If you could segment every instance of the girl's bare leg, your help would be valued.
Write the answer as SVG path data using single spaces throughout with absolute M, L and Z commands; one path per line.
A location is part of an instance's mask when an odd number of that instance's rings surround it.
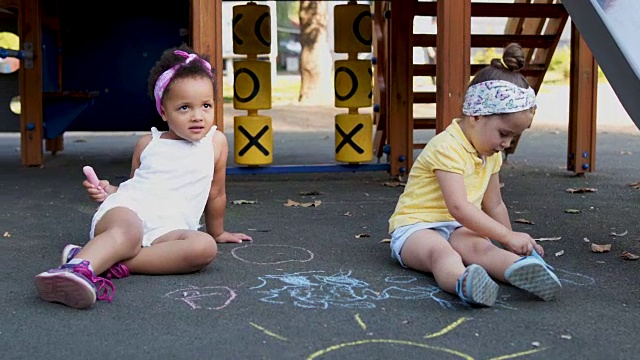
M 95 237 L 84 246 L 75 257 L 81 259 L 87 260 L 90 262 L 95 274 L 101 274 L 114 264 L 124 259 L 128 259 L 133 257 L 140 251 L 142 236 L 142 226 L 139 218 L 136 213 L 127 208 L 121 207 L 116 207 L 106 212 L 97 224 L 95 230 Z
M 429 272 L 433 274 L 438 285 L 444 290 L 452 294 L 456 294 L 456 282 L 465 270 L 461 257 L 447 241 L 440 234 L 433 230 L 425 229 L 416 232 L 409 237 L 402 248 L 401 255 L 404 264 L 410 268 L 425 272 Z
M 208 234 L 200 231 L 186 230 L 175 230 L 161 236 L 154 241 L 151 246 L 140 249 L 136 256 L 122 262 L 126 266 L 128 267 L 131 273 L 144 274 L 175 274 L 195 272 L 205 267 L 213 261 L 217 254 L 217 246 L 215 240 Z
M 481 266 L 495 279 L 505 282 L 504 273 L 507 268 L 520 258 L 518 255 L 498 247 L 486 238 L 480 236 L 466 228 L 462 227 L 454 231 L 449 240 L 450 244 L 461 257 L 465 264 L 477 264 Z

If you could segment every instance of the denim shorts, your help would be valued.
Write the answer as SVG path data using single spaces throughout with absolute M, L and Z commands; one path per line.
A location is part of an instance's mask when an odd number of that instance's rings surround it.
M 456 229 L 462 226 L 458 221 L 448 221 L 446 222 L 433 222 L 435 223 L 421 222 L 403 226 L 395 229 L 391 235 L 391 241 L 390 245 L 391 249 L 391 256 L 397 260 L 404 267 L 406 267 L 401 258 L 401 251 L 407 239 L 414 233 L 421 230 L 428 229 L 434 230 L 447 240 Z

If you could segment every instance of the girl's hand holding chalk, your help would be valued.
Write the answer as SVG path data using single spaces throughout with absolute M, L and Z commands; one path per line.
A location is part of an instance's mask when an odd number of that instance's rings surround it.
M 100 185 L 100 181 L 97 176 L 95 172 L 91 166 L 83 166 L 83 172 L 87 179 L 83 184 L 87 189 L 92 199 L 98 202 L 104 201 L 109 194 L 106 192 L 105 188 L 109 185 L 107 181 L 102 181 L 105 183 L 105 187 Z

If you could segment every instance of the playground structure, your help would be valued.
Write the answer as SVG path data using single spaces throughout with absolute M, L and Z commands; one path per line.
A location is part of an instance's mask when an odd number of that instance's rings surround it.
M 394 176 L 407 173 L 413 163 L 413 151 L 425 145 L 413 143 L 413 130 L 421 129 L 443 130 L 460 111 L 465 89 L 470 77 L 486 64 L 470 64 L 470 48 L 501 48 L 509 42 L 519 42 L 527 51 L 527 63 L 523 71 L 534 89 L 538 91 L 569 15 L 565 7 L 572 9 L 572 21 L 569 135 L 566 169 L 578 173 L 595 171 L 597 64 L 578 28 L 585 9 L 596 9 L 596 0 L 560 3 L 556 0 L 516 0 L 512 3 L 484 3 L 467 0 L 407 1 L 374 1 L 370 5 L 351 1 L 334 14 L 336 30 L 336 52 L 348 53 L 348 59 L 335 62 L 335 106 L 349 109 L 347 113 L 336 116 L 336 161 L 348 164 L 347 170 L 387 170 Z M 4 55 L 22 58 L 19 76 L 21 105 L 20 124 L 22 165 L 38 166 L 43 164 L 43 148 L 54 153 L 63 150 L 63 133 L 71 130 L 104 131 L 147 130 L 157 119 L 145 93 L 147 72 L 162 50 L 185 42 L 201 53 L 208 54 L 216 71 L 218 84 L 222 84 L 222 1 L 184 0 L 161 6 L 148 6 L 145 1 L 135 2 L 124 12 L 102 3 L 100 11 L 105 21 L 88 16 L 90 4 L 79 0 L 0 0 L 0 8 L 15 14 L 22 49 Z M 234 52 L 247 57 L 235 63 L 234 108 L 248 111 L 247 115 L 234 118 L 234 154 L 236 162 L 253 171 L 268 170 L 273 155 L 271 118 L 257 114 L 258 110 L 271 108 L 271 67 L 256 56 L 270 52 L 271 34 L 268 8 L 254 3 L 233 8 L 246 24 L 234 24 L 234 35 L 246 42 L 244 48 L 234 36 Z M 471 17 L 508 17 L 504 35 L 471 34 Z M 602 60 L 603 69 L 618 93 L 638 84 L 638 76 L 627 73 L 625 85 L 615 86 L 621 75 L 612 68 L 629 62 L 623 56 L 612 64 Z M 437 18 L 437 34 L 414 34 L 412 29 L 418 15 Z M 436 64 L 413 64 L 412 51 L 414 46 L 436 48 Z M 435 76 L 437 92 L 413 92 L 413 78 L 417 76 Z M 436 118 L 413 118 L 413 104 L 436 103 Z M 218 101 L 215 109 L 218 128 L 223 130 L 222 102 Z M 627 99 L 623 104 L 637 125 L 638 112 Z M 375 155 L 380 158 L 388 155 L 388 163 L 375 166 L 367 163 Z M 113 108 L 132 109 L 125 119 L 114 116 Z M 614 41 L 590 36 L 590 47 Z M 359 114 L 357 109 L 373 106 L 374 116 Z M 358 60 L 358 52 L 372 52 L 372 60 Z M 321 166 L 314 170 L 334 171 L 341 166 Z M 604 50 L 598 55 L 604 59 L 612 54 Z M 506 153 L 515 152 L 517 140 Z M 217 99 L 223 99 L 219 85 Z

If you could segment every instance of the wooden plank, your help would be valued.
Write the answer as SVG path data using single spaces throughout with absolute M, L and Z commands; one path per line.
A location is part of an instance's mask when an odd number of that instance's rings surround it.
M 578 174 L 595 171 L 596 147 L 597 88 L 598 66 L 591 52 L 573 22 L 571 28 L 571 60 L 570 83 L 570 101 L 568 142 L 567 169 Z
M 62 134 L 53 139 L 45 139 L 45 145 L 46 151 L 48 151 L 55 155 L 57 153 L 64 150 L 64 138 Z
M 526 35 L 537 35 L 541 34 L 545 26 L 547 19 L 546 17 L 544 18 L 528 18 L 524 19 L 522 26 L 521 34 Z M 530 62 L 535 49 L 529 48 L 524 48 L 525 58 L 525 63 Z M 532 0 L 534 4 L 552 4 L 555 0 Z
M 19 91 L 21 102 L 20 127 L 21 131 L 21 156 L 22 164 L 26 166 L 41 166 L 43 162 L 43 113 L 42 90 L 42 55 L 41 44 L 42 40 L 40 16 L 40 0 L 20 0 L 19 25 L 18 35 L 21 40 L 21 50 L 31 49 L 33 53 L 32 66 L 27 66 L 27 61 L 22 61 L 19 73 Z
M 436 119 L 431 117 L 432 118 L 414 118 L 414 129 L 435 129 L 436 127 Z
M 413 97 L 413 104 L 418 103 L 422 104 L 429 103 L 436 103 L 436 92 L 414 92 Z
M 544 79 L 544 75 L 549 68 L 551 60 L 556 49 L 563 30 L 568 20 L 568 13 L 565 17 L 558 19 L 550 19 L 545 30 L 545 35 L 555 33 L 556 35 L 556 39 L 552 46 L 546 49 L 537 49 L 530 62 L 541 63 L 545 64 L 544 72 L 542 76 L 534 77 L 528 79 L 533 89 L 537 92 L 540 88 Z
M 411 78 L 413 62 L 412 54 L 413 32 L 413 1 L 395 1 L 391 10 L 390 31 L 390 49 L 388 61 L 390 66 L 388 89 L 389 93 L 388 115 L 390 120 L 388 129 L 390 150 L 389 158 L 390 162 L 390 172 L 392 176 L 407 175 L 413 162 L 413 92 Z
M 552 46 L 556 40 L 555 34 L 549 35 L 544 35 L 522 34 L 518 35 L 486 34 L 475 34 L 470 36 L 470 43 L 472 48 L 485 48 L 490 47 L 499 48 L 503 48 L 508 44 L 514 42 L 518 43 L 524 48 L 548 48 Z M 414 34 L 414 46 L 419 47 L 432 47 L 437 45 L 437 34 Z
M 507 34 L 519 34 L 521 33 L 522 25 L 524 21 L 524 18 L 520 17 L 512 17 L 510 16 L 505 27 L 505 29 L 504 33 Z M 529 0 L 514 0 L 514 3 L 529 3 Z
M 413 76 L 435 76 L 437 71 L 437 65 L 433 64 L 414 64 L 413 69 Z M 528 76 L 536 76 L 541 75 L 547 70 L 548 64 L 528 64 L 520 71 L 523 75 Z M 490 64 L 470 64 L 470 73 L 472 76 L 480 70 Z
M 437 71 L 436 80 L 437 84 L 436 103 L 436 132 L 441 132 L 450 124 L 454 117 L 460 116 L 465 90 L 470 78 L 471 10 L 471 0 L 450 1 L 444 0 L 437 0 L 437 26 L 438 30 L 437 37 Z
M 222 12 L 222 0 L 191 0 L 190 8 L 191 18 L 191 24 L 192 46 L 195 51 L 202 54 L 207 54 L 210 58 L 212 67 L 215 69 L 216 92 L 215 115 L 215 122 L 219 131 L 224 131 L 224 115 L 223 111 L 222 78 L 223 61 L 222 52 Z
M 516 3 L 471 3 L 471 17 L 498 17 L 521 18 L 557 18 L 562 17 L 566 10 L 562 4 L 531 4 L 516 0 Z M 415 16 L 437 16 L 437 2 L 430 2 L 417 2 L 415 6 Z M 543 0 L 552 2 L 554 0 Z

